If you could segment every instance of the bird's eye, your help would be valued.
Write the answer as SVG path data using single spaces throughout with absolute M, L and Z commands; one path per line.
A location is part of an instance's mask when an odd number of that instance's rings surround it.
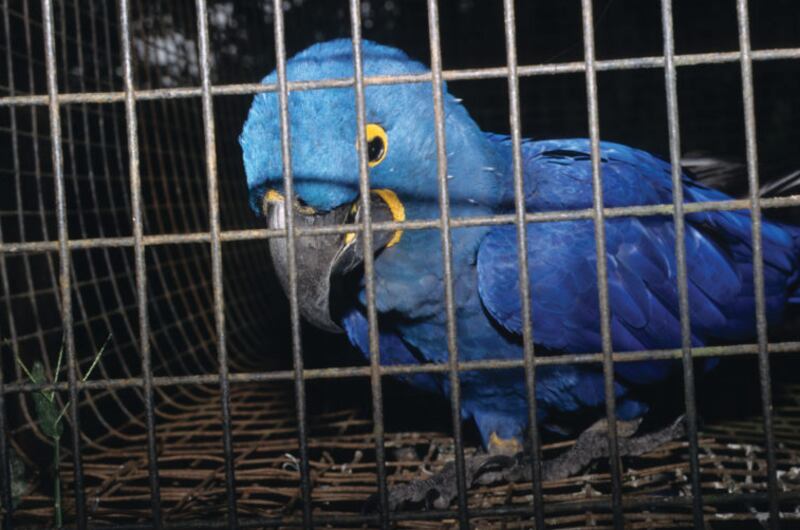
M 366 133 L 369 167 L 375 167 L 383 161 L 388 151 L 388 137 L 386 131 L 379 125 L 371 123 L 366 125 Z

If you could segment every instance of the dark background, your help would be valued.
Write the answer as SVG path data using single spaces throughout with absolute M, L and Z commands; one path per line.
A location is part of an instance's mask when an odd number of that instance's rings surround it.
M 683 151 L 706 150 L 719 154 L 744 155 L 741 78 L 738 62 L 729 64 L 680 68 L 678 78 Z M 655 152 L 667 153 L 667 130 L 663 72 L 659 69 L 598 73 L 602 138 L 627 143 Z M 449 69 L 502 66 L 505 62 L 502 2 L 441 1 L 440 26 L 444 68 Z M 580 61 L 584 58 L 579 0 L 516 3 L 518 57 L 520 65 Z M 523 134 L 533 138 L 584 136 L 588 133 L 584 73 L 524 78 L 521 88 Z M 754 64 L 760 156 L 765 161 L 783 156 L 797 144 L 798 115 L 796 98 L 800 87 L 800 66 L 797 61 L 768 61 Z M 661 55 L 662 51 L 660 1 L 613 0 L 594 2 L 597 60 Z M 674 6 L 675 46 L 678 54 L 735 51 L 739 48 L 735 1 L 676 2 Z M 404 49 L 411 57 L 428 63 L 429 53 L 426 6 L 424 0 L 394 1 L 363 1 L 363 37 Z M 253 82 L 274 68 L 274 50 L 270 10 L 248 2 L 236 2 L 233 16 L 242 30 L 236 33 L 237 57 L 222 61 L 215 75 L 224 82 Z M 305 2 L 293 2 L 285 15 L 287 50 L 290 55 L 318 41 L 349 36 L 349 13 L 345 2 Z M 790 0 L 750 3 L 752 49 L 800 46 L 800 8 Z M 449 89 L 464 100 L 465 106 L 484 129 L 499 132 L 508 131 L 506 79 L 452 82 Z M 220 45 L 233 35 L 229 30 L 213 34 Z

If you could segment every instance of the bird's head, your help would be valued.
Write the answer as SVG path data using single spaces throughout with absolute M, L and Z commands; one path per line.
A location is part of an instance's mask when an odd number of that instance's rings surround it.
M 438 189 L 436 147 L 432 87 L 428 81 L 365 87 L 366 126 L 372 221 L 438 218 Z M 356 101 L 353 86 L 338 88 L 291 90 L 288 100 L 291 169 L 295 195 L 294 213 L 295 226 L 315 226 L 359 222 L 359 166 L 356 129 Z M 252 209 L 266 216 L 270 227 L 283 228 L 285 210 L 279 98 L 275 91 L 256 95 L 240 137 Z M 296 245 L 297 272 L 300 312 L 316 326 L 331 330 L 339 329 L 330 317 L 331 277 L 346 273 L 359 264 L 363 255 L 359 235 L 340 234 L 299 238 Z M 451 210 L 483 202 L 484 196 L 495 194 L 491 183 L 468 173 L 484 164 L 485 138 L 459 101 L 445 93 L 445 117 L 449 174 L 453 175 L 449 188 Z M 287 61 L 286 70 L 288 81 L 310 81 L 352 78 L 354 70 L 351 40 L 337 40 L 314 45 Z M 400 50 L 364 41 L 362 49 L 364 75 L 369 76 L 420 74 L 429 72 L 425 66 L 412 60 Z M 285 289 L 288 283 L 287 248 L 284 238 L 272 238 L 269 243 L 276 269 Z M 377 253 L 402 244 L 403 233 L 375 232 L 372 252 Z M 275 71 L 263 79 L 262 83 L 276 83 Z

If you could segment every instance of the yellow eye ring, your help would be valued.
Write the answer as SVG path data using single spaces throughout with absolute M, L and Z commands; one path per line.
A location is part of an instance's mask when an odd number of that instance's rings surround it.
M 379 124 L 369 123 L 366 127 L 366 135 L 367 145 L 368 163 L 369 167 L 374 167 L 381 163 L 385 158 L 388 151 L 388 137 L 386 131 Z

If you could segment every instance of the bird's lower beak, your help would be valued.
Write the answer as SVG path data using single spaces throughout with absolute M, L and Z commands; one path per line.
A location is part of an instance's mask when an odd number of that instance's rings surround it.
M 339 288 L 338 280 L 361 264 L 364 256 L 363 237 L 354 232 L 296 237 L 295 244 L 296 280 L 299 311 L 304 318 L 317 327 L 331 332 L 342 332 L 341 328 L 332 316 L 331 301 L 338 296 L 333 291 Z M 293 210 L 294 228 L 334 226 L 350 223 L 361 224 L 360 200 L 323 213 L 315 211 L 309 207 L 295 204 Z M 377 190 L 371 194 L 370 209 L 372 222 L 383 222 L 403 219 L 402 205 L 394 194 L 387 190 Z M 283 237 L 274 237 L 269 239 L 270 250 L 275 270 L 286 293 L 289 294 L 288 241 Z M 286 225 L 285 214 L 286 206 L 283 197 L 275 191 L 268 191 L 264 198 L 264 208 L 269 228 L 283 229 Z M 383 231 L 373 231 L 373 255 L 397 242 L 401 232 Z

